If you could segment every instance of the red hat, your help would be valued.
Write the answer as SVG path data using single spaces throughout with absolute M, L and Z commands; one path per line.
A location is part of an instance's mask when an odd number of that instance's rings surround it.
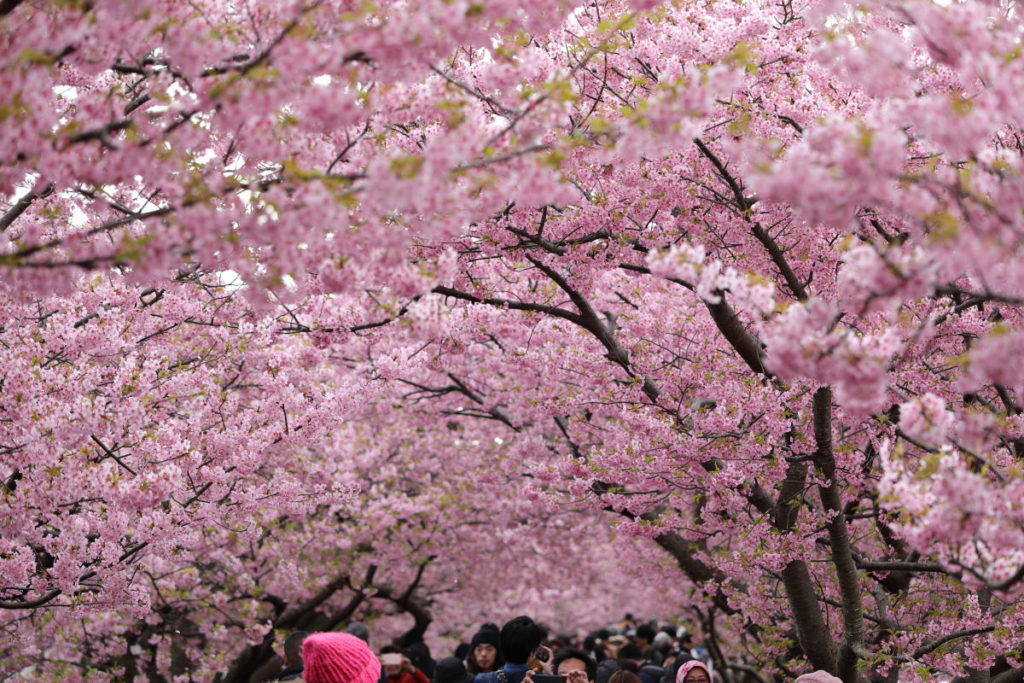
M 380 676 L 380 663 L 364 641 L 348 633 L 322 632 L 309 635 L 303 644 L 303 680 L 309 683 L 376 683 Z

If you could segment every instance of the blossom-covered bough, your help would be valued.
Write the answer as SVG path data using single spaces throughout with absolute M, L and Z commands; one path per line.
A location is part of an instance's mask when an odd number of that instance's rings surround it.
M 624 601 L 650 611 L 695 608 L 725 675 L 788 675 L 813 666 L 852 680 L 1020 680 L 1024 531 L 1021 209 L 1022 18 L 1013 2 L 550 2 L 0 2 L 0 248 L 2 327 L 0 598 L 6 673 L 30 668 L 32 677 L 246 680 L 271 660 L 275 632 L 336 627 L 357 614 L 388 623 L 392 611 L 460 627 L 527 610 L 573 625 L 609 618 Z M 633 565 L 633 585 L 616 578 L 617 560 Z

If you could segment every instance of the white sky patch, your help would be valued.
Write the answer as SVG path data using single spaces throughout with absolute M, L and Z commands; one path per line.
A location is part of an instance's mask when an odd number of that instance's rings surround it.
M 236 291 L 245 286 L 245 282 L 238 273 L 232 270 L 224 270 L 216 273 L 216 277 L 219 284 L 220 284 L 230 291 Z

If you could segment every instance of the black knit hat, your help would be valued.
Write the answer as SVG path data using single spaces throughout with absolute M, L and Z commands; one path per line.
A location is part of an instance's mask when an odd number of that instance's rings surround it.
M 500 633 L 498 627 L 491 623 L 485 623 L 473 636 L 470 647 L 470 653 L 480 644 L 487 644 L 491 645 L 500 651 Z

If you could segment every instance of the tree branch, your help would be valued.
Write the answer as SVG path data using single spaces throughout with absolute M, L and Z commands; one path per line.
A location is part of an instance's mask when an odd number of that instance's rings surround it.
M 742 213 L 744 219 L 751 224 L 751 229 L 755 237 L 766 249 L 782 275 L 788 287 L 799 300 L 806 300 L 808 296 L 805 286 L 799 279 L 778 244 L 759 222 L 751 220 L 750 213 L 756 199 L 745 196 L 740 182 L 729 172 L 727 167 L 706 145 L 699 137 L 693 140 L 700 151 L 714 166 L 719 176 L 729 187 L 734 197 L 734 201 Z
M 5 232 L 10 225 L 19 217 L 23 214 L 36 199 L 43 198 L 51 194 L 54 189 L 54 183 L 49 183 L 39 192 L 29 192 L 19 199 L 0 219 L 0 233 Z
M 5 16 L 9 14 L 21 4 L 24 0 L 0 0 L 0 16 Z
M 582 320 L 579 315 L 558 307 L 528 302 L 523 302 L 491 297 L 480 297 L 445 286 L 439 286 L 434 288 L 432 292 L 473 303 L 479 303 L 508 309 L 543 313 L 564 319 L 582 326 Z
M 918 648 L 910 655 L 910 659 L 919 659 L 948 643 L 954 640 L 960 639 L 991 632 L 995 630 L 994 625 L 980 628 L 963 630 L 948 634 L 942 637 L 924 644 Z
M 828 531 L 833 563 L 835 567 L 840 590 L 844 628 L 844 637 L 837 656 L 837 669 L 839 677 L 846 683 L 855 683 L 860 680 L 856 662 L 864 650 L 864 633 L 861 592 L 857 570 L 846 525 L 846 518 L 841 498 L 832 442 L 832 393 L 830 387 L 821 387 L 815 393 L 813 403 L 814 436 L 817 448 L 814 459 L 822 474 L 828 481 L 828 485 L 819 485 L 819 493 L 823 508 L 832 515 L 828 523 Z

